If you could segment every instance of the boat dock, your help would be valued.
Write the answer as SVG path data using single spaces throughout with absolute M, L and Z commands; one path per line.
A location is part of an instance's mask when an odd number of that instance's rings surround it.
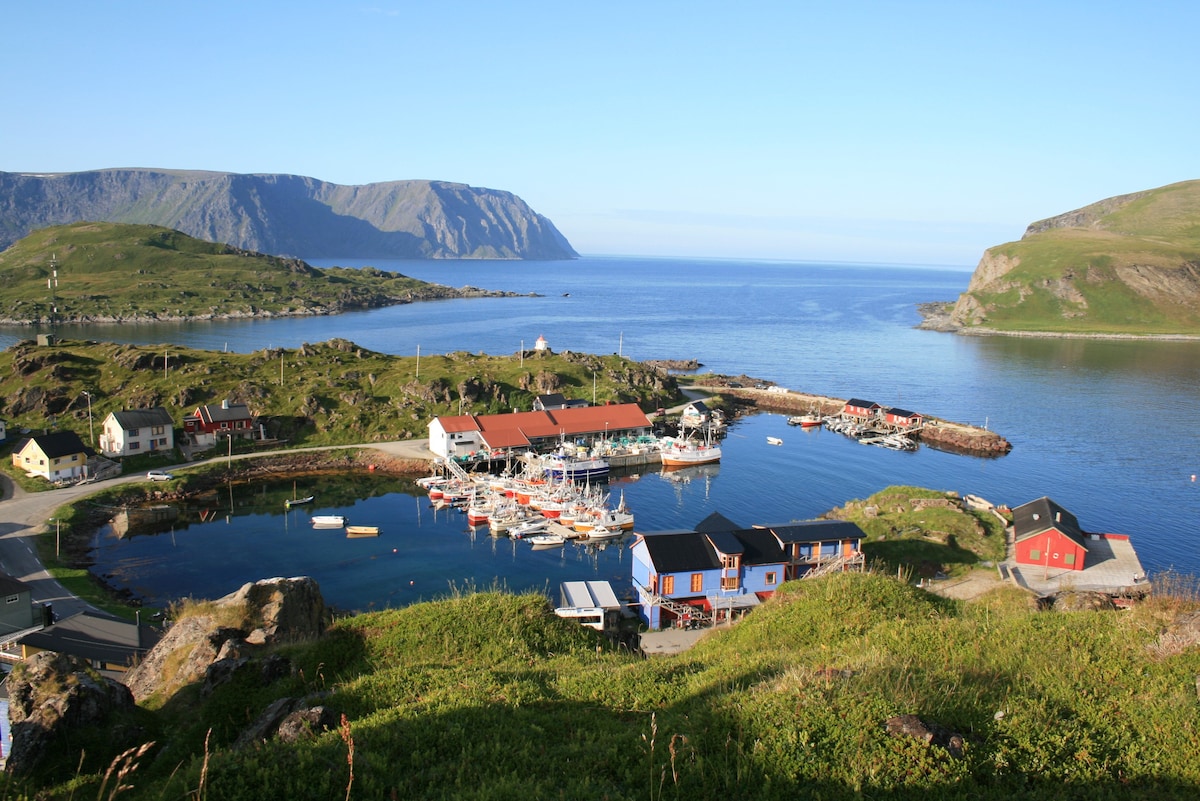
M 1140 599 L 1151 593 L 1151 585 L 1128 536 L 1116 534 L 1089 534 L 1087 541 L 1087 566 L 1082 570 L 1051 568 L 1026 564 L 1018 564 L 1011 555 L 1000 567 L 1001 575 L 1042 597 L 1062 592 L 1095 592 L 1112 596 L 1120 604 L 1121 599 Z

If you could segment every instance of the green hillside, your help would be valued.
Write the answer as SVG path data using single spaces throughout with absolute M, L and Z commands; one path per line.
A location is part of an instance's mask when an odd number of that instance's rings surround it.
M 52 292 L 60 321 L 114 321 L 203 319 L 246 316 L 326 314 L 432 298 L 459 296 L 461 291 L 374 269 L 315 268 L 300 260 L 275 257 L 202 241 L 160 226 L 107 223 L 77 223 L 38 230 L 0 253 L 0 320 L 21 323 L 49 323 Z M 57 286 L 51 287 L 52 264 L 57 264 Z
M 11 434 L 25 428 L 40 432 L 49 427 L 74 430 L 87 440 L 89 431 L 87 393 L 91 394 L 92 422 L 97 431 L 108 412 L 164 405 L 180 426 L 183 414 L 202 404 L 229 400 L 246 403 L 263 422 L 269 435 L 296 445 L 345 444 L 428 436 L 428 423 L 434 416 L 464 413 L 502 413 L 517 409 L 529 410 L 536 395 L 552 391 L 595 402 L 637 402 L 648 411 L 681 399 L 675 379 L 643 364 L 619 357 L 545 351 L 497 355 L 458 353 L 400 357 L 369 351 L 342 339 L 293 349 L 275 349 L 242 354 L 164 346 L 157 347 L 70 341 L 46 348 L 27 340 L 0 353 L 0 414 Z
M 885 575 L 838 574 L 789 584 L 734 627 L 717 629 L 684 654 L 643 659 L 575 623 L 555 618 L 542 595 L 475 594 L 339 620 L 322 640 L 280 648 L 290 671 L 241 670 L 204 697 L 197 686 L 144 706 L 102 731 L 74 731 L 69 748 L 47 750 L 37 798 L 98 798 L 107 765 L 124 748 L 152 742 L 145 753 L 121 763 L 124 798 L 293 799 L 814 799 L 1192 799 L 1200 788 L 1200 748 L 1195 677 L 1200 674 L 1200 649 L 1168 647 L 1159 632 L 1185 607 L 1164 597 L 1123 613 L 1042 613 L 1031 611 L 1027 596 L 1006 585 L 969 604 L 944 600 Z M 282 698 L 307 698 L 343 716 L 343 727 L 285 744 L 275 741 L 235 749 L 236 737 L 272 702 Z M 940 735 L 933 743 L 889 734 L 885 721 L 905 714 L 917 715 Z M 9 778 L 6 798 L 33 798 L 36 786 Z
M 1135 194 L 1117 197 L 1031 225 L 1022 240 L 993 247 L 985 253 L 966 293 L 957 302 L 953 315 L 958 325 L 1009 331 L 1118 334 L 1200 335 L 1200 181 L 1189 181 Z

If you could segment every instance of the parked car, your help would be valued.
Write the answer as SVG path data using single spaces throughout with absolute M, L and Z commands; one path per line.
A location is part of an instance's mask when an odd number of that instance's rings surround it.
M 175 478 L 170 472 L 153 470 L 147 473 L 146 478 L 151 481 L 169 481 Z

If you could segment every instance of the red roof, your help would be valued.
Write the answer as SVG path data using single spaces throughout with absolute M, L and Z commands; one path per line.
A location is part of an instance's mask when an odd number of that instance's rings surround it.
M 611 405 L 475 416 L 465 415 L 438 419 L 444 431 L 458 433 L 477 430 L 490 448 L 505 448 L 527 446 L 534 439 L 602 432 L 645 428 L 650 424 L 647 416 L 637 405 L 632 403 Z

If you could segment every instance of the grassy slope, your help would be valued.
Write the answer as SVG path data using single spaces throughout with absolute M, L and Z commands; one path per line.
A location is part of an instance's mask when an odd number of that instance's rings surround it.
M 1002 277 L 1003 282 L 1020 282 L 1024 291 L 976 292 L 976 296 L 988 309 L 987 326 L 1003 330 L 1151 334 L 1200 333 L 1200 311 L 1193 297 L 1165 296 L 1152 300 L 1135 292 L 1115 277 L 1118 269 L 1133 266 L 1146 266 L 1181 272 L 1187 263 L 1200 264 L 1200 180 L 1154 189 L 1108 213 L 1098 213 L 1098 228 L 1054 228 L 991 249 L 991 253 L 1019 259 L 1020 265 Z M 1086 307 L 1058 298 L 1044 285 L 1072 274 L 1073 287 L 1086 299 Z
M 592 400 L 594 378 L 596 402 L 639 402 L 648 410 L 679 399 L 674 380 L 638 363 L 616 356 L 535 353 L 497 356 L 457 353 L 402 358 L 365 350 L 345 340 L 336 341 L 247 354 L 69 341 L 48 349 L 26 341 L 0 353 L 0 411 L 13 433 L 26 426 L 40 433 L 52 418 L 60 429 L 73 429 L 87 441 L 89 435 L 86 390 L 92 394 L 91 409 L 96 433 L 108 412 L 161 405 L 169 409 L 179 426 L 185 413 L 204 403 L 218 403 L 225 398 L 248 403 L 253 414 L 267 419 L 269 433 L 296 445 L 346 444 L 427 436 L 429 420 L 438 415 L 509 412 L 512 408 L 530 409 L 536 393 L 556 390 L 570 397 Z
M 158 226 L 105 223 L 77 223 L 35 231 L 0 254 L 0 317 L 20 321 L 47 320 L 50 312 L 49 282 L 52 257 L 58 262 L 57 308 L 60 320 L 111 318 L 175 318 L 272 313 L 316 313 L 384 305 L 431 291 L 436 286 L 401 275 L 369 269 L 314 268 L 300 261 L 238 251 Z
M 246 671 L 204 700 L 193 690 L 133 717 L 143 730 L 110 729 L 103 742 L 84 736 L 58 765 L 57 782 L 75 773 L 79 748 L 88 756 L 73 783 L 79 797 L 92 797 L 118 737 L 156 739 L 163 752 L 133 774 L 128 798 L 596 798 L 623 799 L 966 798 L 1025 799 L 1192 798 L 1200 787 L 1200 732 L 1195 713 L 1195 677 L 1200 671 L 1200 650 L 1167 655 L 1152 646 L 1175 607 L 1160 598 L 1128 613 L 1033 613 L 1026 598 L 1007 586 L 968 605 L 942 600 L 884 575 L 841 574 L 788 585 L 735 628 L 715 632 L 684 655 L 646 660 L 606 646 L 594 633 L 552 615 L 542 596 L 473 595 L 341 620 L 322 642 L 287 647 L 292 675 L 265 685 L 256 671 Z M 348 728 L 290 746 L 273 743 L 239 751 L 229 748 L 237 732 L 275 698 L 325 692 L 319 702 L 347 715 Z M 886 718 L 910 712 L 962 734 L 964 756 L 885 733 Z

